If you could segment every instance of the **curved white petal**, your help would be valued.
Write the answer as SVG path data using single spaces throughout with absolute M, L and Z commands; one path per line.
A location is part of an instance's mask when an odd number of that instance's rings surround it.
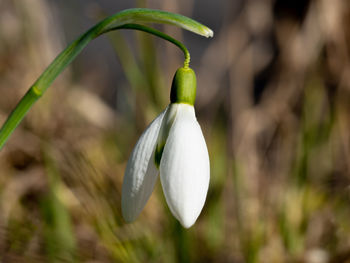
M 139 139 L 134 148 L 128 161 L 124 177 L 122 188 L 122 214 L 125 220 L 128 222 L 134 221 L 140 213 L 148 200 L 154 188 L 158 173 L 158 171 L 154 163 L 154 150 L 159 131 L 166 109 L 148 126 Z
M 193 106 L 184 104 L 180 104 L 174 122 L 165 145 L 160 164 L 160 176 L 163 189 L 168 205 L 172 213 L 181 223 L 184 227 L 188 228 L 194 224 L 204 205 L 209 184 L 210 168 L 208 152 L 204 138 L 200 127 L 196 119 Z
M 164 115 L 162 123 L 160 128 L 159 133 L 156 144 L 155 155 L 155 159 L 157 167 L 159 167 L 162 154 L 163 151 L 171 128 L 175 119 L 177 112 L 178 108 L 180 104 L 175 103 L 171 103 L 168 107 L 166 112 Z

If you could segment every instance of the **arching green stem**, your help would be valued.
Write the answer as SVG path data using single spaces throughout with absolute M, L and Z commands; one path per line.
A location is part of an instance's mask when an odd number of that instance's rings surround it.
M 135 23 L 162 23 L 174 25 L 181 27 L 185 29 L 204 36 L 209 37 L 213 36 L 213 32 L 205 26 L 187 17 L 167 12 L 156 10 L 137 8 L 139 9 L 128 9 L 106 18 L 94 26 L 72 43 L 62 52 L 54 60 L 32 86 L 20 101 L 4 123 L 0 131 L 0 150 L 10 135 L 18 125 L 31 107 L 43 94 L 55 79 L 72 61 L 82 50 L 88 43 L 100 35 L 115 29 L 128 28 L 136 29 L 145 31 L 161 37 L 179 46 L 185 52 L 185 67 L 189 60 L 189 55 L 187 50 L 182 44 L 163 33 L 156 30 L 147 28 L 148 27 L 132 24 Z
M 118 26 L 120 27 L 111 28 L 111 30 L 122 29 L 131 29 L 143 31 L 152 34 L 168 41 L 172 43 L 177 46 L 183 51 L 185 59 L 184 63 L 184 67 L 187 68 L 189 67 L 190 59 L 190 54 L 187 48 L 179 41 L 162 32 L 152 28 L 137 24 L 125 24 L 127 25 Z

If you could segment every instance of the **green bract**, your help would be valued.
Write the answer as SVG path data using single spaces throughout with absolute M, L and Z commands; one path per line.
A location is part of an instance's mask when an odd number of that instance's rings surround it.
M 195 102 L 196 92 L 196 77 L 195 73 L 191 68 L 187 67 L 182 67 L 177 70 L 173 79 L 170 97 L 171 103 L 184 103 L 193 106 Z

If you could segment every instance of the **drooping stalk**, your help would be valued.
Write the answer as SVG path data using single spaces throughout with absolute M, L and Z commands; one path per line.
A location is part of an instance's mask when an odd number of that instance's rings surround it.
M 112 28 L 111 29 L 111 30 L 124 29 L 131 29 L 143 31 L 152 34 L 170 42 L 177 46 L 183 51 L 185 59 L 184 62 L 184 66 L 186 69 L 189 65 L 190 61 L 190 54 L 188 50 L 185 46 L 184 44 L 177 40 L 162 32 L 152 28 L 137 24 L 126 24 L 118 27 Z
M 183 44 L 167 35 L 157 30 L 138 24 L 139 23 L 161 23 L 175 25 L 195 33 L 208 37 L 213 36 L 213 32 L 207 27 L 187 17 L 181 15 L 163 11 L 140 8 L 125 10 L 106 18 L 94 26 L 69 45 L 66 49 L 61 52 L 36 81 L 20 101 L 4 123 L 0 131 L 0 150 L 6 142 L 8 138 L 24 117 L 33 104 L 38 100 L 61 72 L 67 67 L 89 42 L 101 35 L 110 31 L 124 28 L 140 30 L 156 35 L 178 46 L 185 53 L 185 59 L 184 66 L 188 66 L 190 58 L 189 53 Z

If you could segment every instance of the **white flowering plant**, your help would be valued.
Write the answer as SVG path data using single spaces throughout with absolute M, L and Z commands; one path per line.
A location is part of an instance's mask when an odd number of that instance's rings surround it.
M 127 164 L 122 190 L 122 212 L 124 219 L 128 222 L 135 220 L 142 210 L 151 194 L 159 173 L 167 203 L 172 213 L 184 227 L 188 228 L 194 224 L 202 209 L 205 201 L 209 183 L 210 168 L 208 150 L 200 127 L 196 119 L 194 105 L 196 94 L 196 77 L 194 71 L 189 67 L 190 55 L 187 49 L 182 43 L 160 31 L 145 25 L 145 23 L 160 23 L 174 25 L 206 37 L 212 37 L 213 33 L 209 28 L 192 19 L 181 15 L 163 11 L 141 8 L 135 8 L 122 11 L 106 18 L 87 31 L 69 45 L 55 59 L 35 82 L 10 114 L 0 130 L 0 150 L 4 145 L 9 137 L 25 116 L 34 103 L 40 98 L 56 78 L 92 40 L 108 32 L 121 29 L 130 29 L 143 31 L 164 39 L 178 46 L 184 53 L 185 57 L 184 66 L 178 69 L 173 80 L 170 97 L 170 104 L 148 127 L 141 136 L 134 149 Z
M 123 183 L 122 194 L 122 212 L 126 221 L 134 221 L 145 205 L 152 192 L 159 173 L 162 186 L 167 203 L 173 215 L 187 228 L 194 224 L 202 209 L 204 204 L 209 183 L 210 168 L 208 150 L 200 127 L 196 119 L 194 105 L 196 90 L 196 79 L 194 71 L 188 67 L 179 68 L 174 77 L 171 93 L 171 102 L 168 106 L 146 129 L 136 144 L 128 162 Z

